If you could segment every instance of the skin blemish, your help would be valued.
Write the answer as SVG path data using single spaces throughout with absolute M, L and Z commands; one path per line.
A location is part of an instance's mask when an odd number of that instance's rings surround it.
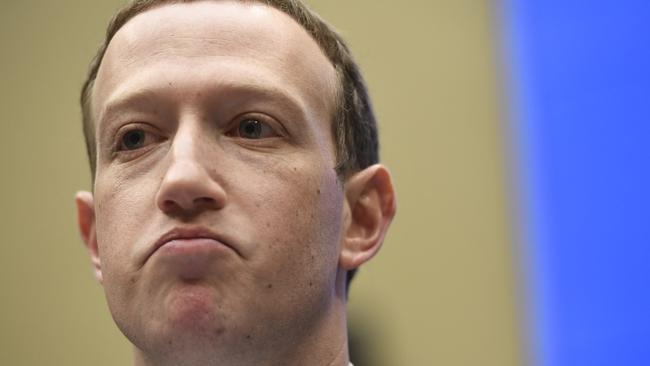
M 267 287 L 268 288 L 270 289 L 274 286 L 272 284 L 268 284 Z
M 317 194 L 320 195 L 321 194 L 321 190 L 319 189 L 317 189 Z

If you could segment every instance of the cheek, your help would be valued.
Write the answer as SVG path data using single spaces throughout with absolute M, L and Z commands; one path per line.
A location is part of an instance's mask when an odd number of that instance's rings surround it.
M 255 199 L 255 214 L 258 230 L 255 240 L 259 246 L 255 260 L 264 262 L 270 273 L 264 273 L 263 276 L 271 276 L 294 287 L 299 284 L 303 287 L 317 287 L 317 283 L 324 284 L 333 279 L 337 268 L 342 220 L 343 192 L 334 170 L 308 162 L 300 163 L 295 161 L 282 169 L 277 169 L 258 178 L 260 183 L 265 182 Z
M 134 260 L 135 249 L 138 244 L 138 240 L 142 238 L 144 220 L 152 214 L 154 207 L 150 184 L 146 182 L 113 180 L 114 184 L 104 184 L 105 179 L 101 181 L 99 179 L 95 187 L 97 232 L 98 245 L 102 262 L 102 270 L 108 274 L 103 277 L 110 283 L 123 281 L 136 267 Z
M 156 185 L 142 177 L 128 180 L 111 178 L 105 175 L 96 181 L 95 190 L 97 239 L 100 254 L 103 277 L 103 285 L 109 308 L 121 329 L 126 329 L 135 321 L 132 317 L 133 307 L 139 304 L 139 283 L 140 269 L 137 254 L 138 247 L 142 247 L 148 236 L 143 234 L 155 212 L 153 196 Z

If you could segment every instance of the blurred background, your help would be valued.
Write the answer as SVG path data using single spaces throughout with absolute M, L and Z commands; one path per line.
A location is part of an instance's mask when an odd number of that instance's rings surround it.
M 520 264 L 526 279 L 523 290 L 528 362 L 543 366 L 650 365 L 650 9 L 650 2 L 637 0 L 558 1 L 505 0 L 499 8 L 505 76 L 509 83 L 508 101 L 510 117 L 509 136 L 513 154 L 510 159 L 516 189 L 513 194 L 519 215 Z
M 648 5 L 641 1 L 575 1 L 414 0 L 402 3 L 377 0 L 311 0 L 306 2 L 337 27 L 348 41 L 366 77 L 379 119 L 383 161 L 392 169 L 398 194 L 399 212 L 380 254 L 361 270 L 353 283 L 349 308 L 353 360 L 357 366 L 426 365 L 650 365 L 649 227 L 650 87 L 650 37 Z M 92 277 L 89 259 L 77 235 L 73 197 L 76 190 L 90 188 L 90 176 L 83 143 L 78 96 L 89 62 L 103 38 L 107 22 L 123 0 L 78 0 L 44 1 L 27 0 L 0 4 L 1 83 L 0 88 L 0 190 L 2 237 L 0 244 L 0 365 L 130 365 L 131 347 L 112 322 L 101 288 Z

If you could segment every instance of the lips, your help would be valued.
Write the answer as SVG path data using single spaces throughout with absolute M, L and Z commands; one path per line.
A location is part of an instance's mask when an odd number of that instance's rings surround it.
M 238 251 L 224 240 L 221 236 L 206 228 L 197 226 L 191 227 L 178 227 L 171 230 L 162 235 L 155 243 L 146 257 L 145 262 L 155 253 L 160 250 L 165 249 L 166 252 L 170 252 L 178 255 L 191 254 L 204 251 L 211 246 L 230 249 L 239 255 Z

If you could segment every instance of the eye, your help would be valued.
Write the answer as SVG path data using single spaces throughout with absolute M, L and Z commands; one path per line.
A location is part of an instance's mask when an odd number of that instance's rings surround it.
M 145 139 L 145 132 L 141 130 L 133 130 L 126 133 L 122 136 L 122 146 L 127 150 L 134 150 L 139 148 L 143 146 Z
M 119 139 L 119 143 L 118 148 L 119 151 L 130 151 L 139 149 L 144 147 L 148 145 L 154 141 L 154 137 L 151 133 L 146 131 L 142 129 L 131 129 L 131 130 L 124 132 Z
M 278 135 L 267 123 L 263 122 L 258 119 L 254 118 L 245 118 L 239 122 L 239 123 L 230 134 L 240 138 L 249 139 L 260 139 L 273 137 L 277 137 Z

